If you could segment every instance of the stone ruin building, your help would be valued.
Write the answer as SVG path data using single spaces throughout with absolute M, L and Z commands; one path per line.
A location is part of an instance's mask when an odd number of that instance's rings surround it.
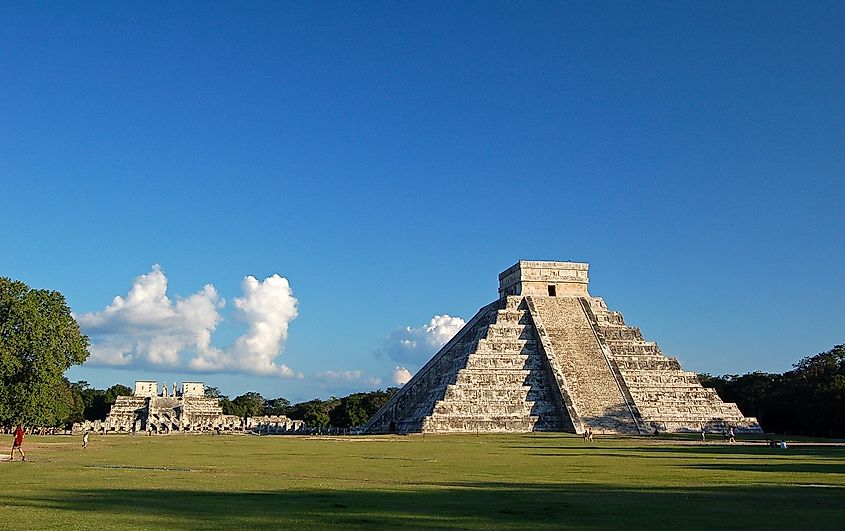
M 163 434 L 178 432 L 239 432 L 248 431 L 265 434 L 299 433 L 305 430 L 304 422 L 297 420 L 292 420 L 284 416 L 240 417 L 236 415 L 224 415 L 218 398 L 206 397 L 204 382 L 183 382 L 180 391 L 174 382 L 169 394 L 167 385 L 163 383 L 161 392 L 156 381 L 136 381 L 133 396 L 118 396 L 105 421 L 87 421 L 74 426 L 74 431 L 90 431 L 124 433 L 137 433 L 141 432 Z
M 483 308 L 364 426 L 365 433 L 457 432 L 461 433 L 555 431 L 582 433 L 590 427 L 595 433 L 649 434 L 658 431 L 721 431 L 731 427 L 738 431 L 762 431 L 756 419 L 744 416 L 735 404 L 723 402 L 713 389 L 702 387 L 695 373 L 682 370 L 678 360 L 664 355 L 655 342 L 645 340 L 638 328 L 626 324 L 621 313 L 608 309 L 603 299 L 588 294 L 588 263 L 522 260 L 499 275 L 499 299 Z

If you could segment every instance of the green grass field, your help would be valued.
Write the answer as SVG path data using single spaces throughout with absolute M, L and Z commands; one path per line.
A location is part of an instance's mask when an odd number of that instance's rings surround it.
M 0 526 L 11 529 L 46 528 L 74 529 L 379 527 L 474 528 L 743 528 L 845 529 L 845 446 L 793 446 L 784 452 L 759 445 L 698 444 L 680 440 L 601 438 L 589 445 L 573 435 L 532 435 L 505 436 L 311 437 L 202 436 L 92 436 L 89 450 L 81 450 L 79 437 L 27 437 L 28 462 L 0 462 Z

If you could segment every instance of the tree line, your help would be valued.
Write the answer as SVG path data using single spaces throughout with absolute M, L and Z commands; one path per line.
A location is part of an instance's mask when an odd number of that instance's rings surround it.
M 756 417 L 765 431 L 773 433 L 829 437 L 845 437 L 845 345 L 836 345 L 831 350 L 804 358 L 793 365 L 793 369 L 780 374 L 776 373 L 754 372 L 741 375 L 729 375 L 715 376 L 708 374 L 700 374 L 699 379 L 704 386 L 714 388 L 723 400 L 736 403 L 744 415 Z
M 294 420 L 302 420 L 310 428 L 338 428 L 343 429 L 361 426 L 387 402 L 399 389 L 391 388 L 363 393 L 354 393 L 341 398 L 333 397 L 326 400 L 316 399 L 293 404 L 288 399 L 282 398 L 265 399 L 260 393 L 250 391 L 231 399 L 215 387 L 206 387 L 205 396 L 218 399 L 224 414 L 242 417 L 254 417 L 268 415 L 285 416 Z M 85 381 L 70 383 L 64 380 L 69 391 L 67 394 L 68 404 L 65 410 L 68 414 L 48 426 L 66 426 L 84 420 L 104 420 L 119 396 L 132 396 L 132 390 L 125 385 L 117 384 L 105 389 L 94 389 Z
M 88 357 L 89 339 L 81 332 L 61 292 L 30 288 L 22 282 L 0 276 L 0 427 L 21 423 L 27 426 L 60 427 L 84 420 L 104 419 L 117 396 L 132 394 L 128 387 L 118 384 L 103 390 L 93 389 L 84 381 L 71 383 L 63 375 L 71 366 L 82 364 Z M 836 345 L 830 350 L 801 360 L 783 374 L 756 372 L 740 375 L 698 375 L 704 386 L 714 387 L 723 400 L 737 403 L 744 414 L 757 417 L 764 429 L 774 433 L 835 437 L 845 437 L 845 345 Z M 399 390 L 394 388 L 293 404 L 284 398 L 266 399 L 253 391 L 230 399 L 212 387 L 207 389 L 207 395 L 219 397 L 224 413 L 241 416 L 282 415 L 304 422 L 312 428 L 347 428 L 362 425 Z
M 231 400 L 214 387 L 208 387 L 205 395 L 218 398 L 225 414 L 241 416 L 283 415 L 294 420 L 302 420 L 309 428 L 349 428 L 361 426 L 398 392 L 398 388 L 393 387 L 364 393 L 355 393 L 339 398 L 333 396 L 326 400 L 316 399 L 294 404 L 284 398 L 265 399 L 257 392 L 248 392 Z

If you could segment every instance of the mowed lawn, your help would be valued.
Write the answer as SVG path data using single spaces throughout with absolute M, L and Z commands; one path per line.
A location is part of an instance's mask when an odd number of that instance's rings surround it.
M 89 450 L 80 449 L 80 437 L 28 437 L 25 444 L 29 462 L 0 462 L 0 527 L 11 529 L 41 529 L 330 528 L 366 527 L 387 528 L 679 528 L 734 528 L 845 529 L 845 448 L 833 446 L 793 446 L 784 451 L 763 446 L 638 438 L 599 438 L 589 445 L 573 435 L 543 434 L 503 436 L 267 437 L 248 436 L 92 436 Z

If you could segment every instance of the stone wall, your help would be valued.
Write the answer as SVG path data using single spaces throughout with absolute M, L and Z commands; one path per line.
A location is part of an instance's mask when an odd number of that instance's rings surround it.
M 203 397 L 205 393 L 205 387 L 203 382 L 182 382 L 182 395 L 188 397 L 186 396 L 195 397 Z
M 134 396 L 139 397 L 153 397 L 158 395 L 158 383 L 155 381 L 135 381 Z
M 536 295 L 537 296 L 586 296 L 588 283 L 588 264 L 575 262 L 533 261 L 521 261 L 499 274 L 499 297 Z
M 307 429 L 302 421 L 295 421 L 283 416 L 249 417 L 245 419 L 232 415 L 224 415 L 218 399 L 204 396 L 204 385 L 200 382 L 184 382 L 182 392 L 168 397 L 166 394 L 147 396 L 158 389 L 156 382 L 136 382 L 136 389 L 142 396 L 118 396 L 105 421 L 88 421 L 74 425 L 73 432 L 94 431 L 104 433 L 136 433 L 141 432 L 163 434 L 182 432 L 193 433 L 216 433 L 234 431 L 249 431 L 265 434 L 300 433 Z

